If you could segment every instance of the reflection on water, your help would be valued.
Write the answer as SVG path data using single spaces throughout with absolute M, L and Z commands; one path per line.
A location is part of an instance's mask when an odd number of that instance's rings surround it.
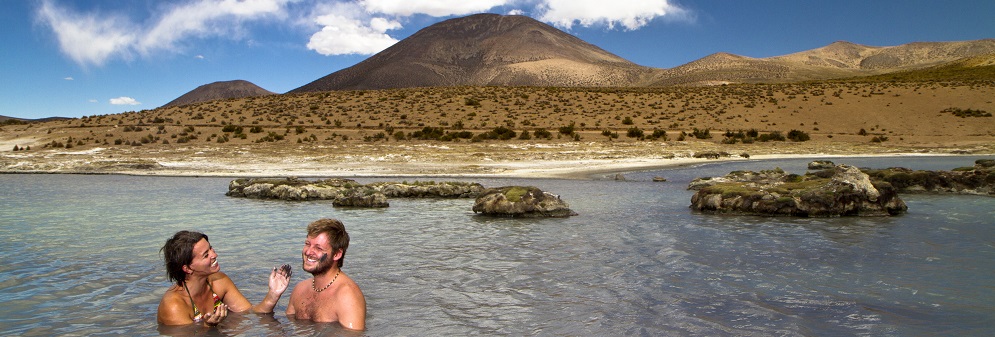
M 809 159 L 697 166 L 670 170 L 626 173 L 627 181 L 601 181 L 482 179 L 486 187 L 525 183 L 559 194 L 581 215 L 559 219 L 495 219 L 473 216 L 470 199 L 392 200 L 390 209 L 336 209 L 326 202 L 290 202 L 226 198 L 224 194 L 229 179 L 107 176 L 33 175 L 0 175 L 4 196 L 0 202 L 0 335 L 356 335 L 335 324 L 317 324 L 290 319 L 284 314 L 288 293 L 272 315 L 234 314 L 218 329 L 158 326 L 154 319 L 159 298 L 168 286 L 158 249 L 177 229 L 199 230 L 209 234 L 223 268 L 252 302 L 264 297 L 269 269 L 286 262 L 298 267 L 305 224 L 322 216 L 343 219 L 353 239 L 343 269 L 362 286 L 369 307 L 366 336 L 499 334 L 512 335 L 986 335 L 995 334 L 995 293 L 991 288 L 995 250 L 995 198 L 903 195 L 911 211 L 900 217 L 807 219 L 701 215 L 690 212 L 687 182 L 696 177 L 722 175 L 732 170 L 778 168 L 801 173 Z M 854 165 L 944 169 L 970 165 L 975 158 L 952 158 L 877 159 Z M 668 183 L 651 183 L 652 176 L 667 176 Z M 308 275 L 297 270 L 294 283 Z

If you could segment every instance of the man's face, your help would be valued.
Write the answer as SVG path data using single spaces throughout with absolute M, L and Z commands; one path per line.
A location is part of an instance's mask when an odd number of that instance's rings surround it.
M 335 262 L 332 250 L 327 233 L 319 233 L 317 236 L 307 236 L 302 252 L 302 269 L 314 275 L 322 274 L 331 269 Z

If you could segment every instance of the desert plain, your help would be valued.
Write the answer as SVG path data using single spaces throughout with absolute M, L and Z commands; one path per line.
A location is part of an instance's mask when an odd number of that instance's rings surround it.
M 627 88 L 465 87 L 420 88 L 288 94 L 212 101 L 181 106 L 40 122 L 6 123 L 0 129 L 0 173 L 60 173 L 257 177 L 353 177 L 390 176 L 543 177 L 587 179 L 616 172 L 642 170 L 714 160 L 738 160 L 772 158 L 907 155 L 995 155 L 995 84 L 991 81 L 826 81 L 776 84 L 734 84 L 697 87 Z

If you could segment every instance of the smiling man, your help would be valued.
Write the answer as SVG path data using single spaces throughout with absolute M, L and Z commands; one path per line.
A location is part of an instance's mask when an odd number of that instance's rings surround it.
M 364 296 L 358 285 L 341 270 L 350 239 L 341 221 L 333 219 L 321 219 L 308 224 L 307 235 L 302 252 L 302 268 L 312 274 L 312 278 L 298 283 L 293 290 L 286 313 L 290 317 L 318 322 L 337 322 L 347 329 L 358 330 L 365 330 L 366 305 Z

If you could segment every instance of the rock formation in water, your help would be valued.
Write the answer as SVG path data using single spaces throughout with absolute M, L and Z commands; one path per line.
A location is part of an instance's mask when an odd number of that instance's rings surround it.
M 503 217 L 565 217 L 577 215 L 559 196 L 543 191 L 536 187 L 528 186 L 507 186 L 487 189 L 478 196 L 472 208 L 473 212 L 488 216 Z
M 831 169 L 835 167 L 835 165 L 832 161 L 826 160 L 817 160 L 810 162 L 807 166 L 809 170 L 820 170 Z
M 862 169 L 872 179 L 886 182 L 892 185 L 900 193 L 962 194 L 995 196 L 995 159 L 981 159 L 976 161 L 973 167 L 958 168 L 951 171 L 937 171 L 915 170 L 904 168 L 872 169 Z
M 454 182 L 393 182 L 381 182 L 364 185 L 350 179 L 335 178 L 312 181 L 294 178 L 253 178 L 251 179 L 237 179 L 230 182 L 227 196 L 261 199 L 274 199 L 294 201 L 313 200 L 333 200 L 333 205 L 338 206 L 367 207 L 388 207 L 387 197 L 418 198 L 468 198 L 475 197 L 485 188 L 478 183 Z
M 885 216 L 901 214 L 907 211 L 907 206 L 897 195 L 896 189 L 886 182 L 872 182 L 868 175 L 853 166 L 837 165 L 831 170 L 822 171 L 818 174 L 807 174 L 803 176 L 788 174 L 779 169 L 758 172 L 746 171 L 733 172 L 723 177 L 713 178 L 698 178 L 689 185 L 689 189 L 697 189 L 691 200 L 691 208 L 697 211 L 738 214 L 773 215 L 818 217 L 853 216 Z

